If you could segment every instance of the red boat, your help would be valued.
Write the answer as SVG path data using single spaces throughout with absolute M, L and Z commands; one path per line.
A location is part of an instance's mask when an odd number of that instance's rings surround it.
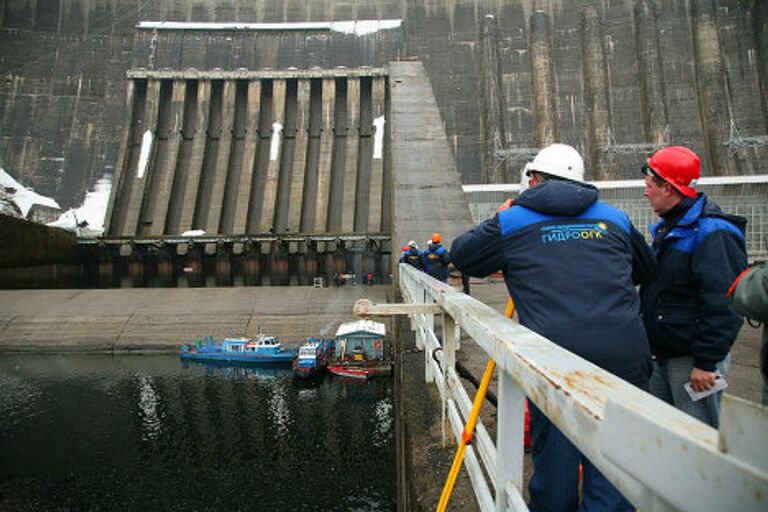
M 354 366 L 346 364 L 329 364 L 327 368 L 329 372 L 335 375 L 347 378 L 350 378 L 362 380 L 366 380 L 372 377 L 374 373 L 373 367 L 360 366 L 356 365 Z

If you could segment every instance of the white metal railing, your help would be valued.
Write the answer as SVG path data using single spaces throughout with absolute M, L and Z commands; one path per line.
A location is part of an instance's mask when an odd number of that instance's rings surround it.
M 522 498 L 524 445 L 524 401 L 527 396 L 572 441 L 635 506 L 645 511 L 689 510 L 699 512 L 709 510 L 768 511 L 768 408 L 727 395 L 723 397 L 720 431 L 715 430 L 507 318 L 481 302 L 405 264 L 399 264 L 399 287 L 406 304 L 432 304 L 413 308 L 410 316 L 418 347 L 424 351 L 426 381 L 435 385 L 441 396 L 445 444 L 459 443 L 472 403 L 453 367 L 460 330 L 472 338 L 496 362 L 498 377 L 497 435 L 494 441 L 482 422 L 478 422 L 474 443 L 468 446 L 464 462 L 481 511 L 528 510 Z M 436 304 L 442 309 L 442 330 L 440 340 L 434 331 Z

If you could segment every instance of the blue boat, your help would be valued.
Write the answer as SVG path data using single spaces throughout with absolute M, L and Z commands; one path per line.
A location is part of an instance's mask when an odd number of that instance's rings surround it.
M 332 339 L 325 340 L 321 338 L 310 338 L 298 349 L 298 357 L 294 360 L 292 364 L 294 376 L 307 380 L 322 377 L 327 369 L 328 359 L 334 348 L 334 343 Z
M 215 344 L 213 337 L 207 337 L 204 344 L 199 341 L 194 345 L 184 344 L 181 350 L 181 360 L 223 362 L 245 364 L 289 364 L 297 355 L 296 349 L 286 349 L 274 337 L 259 335 L 256 339 L 243 337 L 239 338 L 225 338 L 220 345 Z

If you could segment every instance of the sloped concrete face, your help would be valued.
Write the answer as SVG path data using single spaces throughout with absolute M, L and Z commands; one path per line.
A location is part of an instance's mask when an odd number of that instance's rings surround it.
M 429 78 L 421 62 L 397 62 L 390 64 L 392 134 L 393 226 L 393 246 L 397 248 L 414 239 L 421 245 L 435 232 L 440 232 L 448 248 L 451 241 L 471 226 L 471 218 L 461 187 L 461 178 L 456 169 L 455 161 L 444 130 Z M 399 255 L 393 253 L 393 261 Z

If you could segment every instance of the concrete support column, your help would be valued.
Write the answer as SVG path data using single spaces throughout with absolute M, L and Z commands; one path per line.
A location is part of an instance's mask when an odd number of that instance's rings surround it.
M 246 225 L 248 217 L 250 195 L 256 169 L 256 156 L 260 113 L 261 81 L 251 79 L 248 83 L 247 94 L 247 114 L 245 139 L 243 148 L 242 173 L 241 179 L 234 196 L 235 204 L 234 209 L 235 214 L 232 229 L 232 234 L 242 234 L 246 232 Z
M 196 118 L 194 124 L 194 133 L 188 161 L 186 185 L 182 194 L 181 211 L 177 235 L 191 229 L 204 157 L 207 137 L 206 130 L 208 125 L 211 96 L 211 81 L 203 80 L 198 83 L 196 111 Z
M 753 37 L 755 49 L 757 56 L 756 62 L 759 85 L 759 90 L 766 133 L 768 133 L 768 3 L 763 0 L 754 0 L 752 3 L 752 9 L 751 13 L 753 26 Z
M 664 142 L 664 135 L 668 123 L 667 100 L 664 87 L 664 72 L 662 64 L 656 19 L 657 14 L 654 2 L 650 0 L 639 0 L 634 7 L 635 19 L 635 31 L 638 56 L 640 85 L 641 109 L 643 116 L 644 140 L 649 143 L 660 144 Z
M 585 173 L 586 179 L 605 180 L 610 178 L 611 172 L 618 169 L 614 155 L 605 152 L 605 148 L 611 144 L 611 125 L 606 64 L 600 16 L 594 6 L 588 6 L 583 9 L 581 22 L 584 75 L 584 95 L 588 125 L 587 135 L 588 151 Z
M 330 191 L 333 139 L 333 126 L 335 107 L 336 83 L 334 78 L 324 78 L 322 82 L 322 125 L 320 137 L 320 151 L 317 192 L 315 211 L 315 220 L 314 233 L 323 233 L 327 231 L 327 222 L 330 197 Z
M 360 79 L 356 77 L 349 77 L 347 81 L 347 126 L 345 174 L 343 181 L 343 198 L 341 232 L 351 234 L 354 230 L 355 201 L 354 200 L 357 183 L 359 133 L 360 129 L 359 123 L 360 109 Z
M 163 154 L 158 154 L 158 161 L 163 163 L 159 165 L 153 178 L 149 198 L 148 212 L 152 216 L 148 218 L 149 226 L 148 233 L 152 236 L 161 236 L 164 232 L 166 220 L 177 163 L 181 138 L 182 119 L 186 92 L 186 83 L 181 80 L 174 80 L 171 85 L 172 89 L 170 111 L 167 119 L 162 126 L 158 125 L 158 153 L 160 153 L 160 146 L 163 145 Z
M 373 151 L 371 165 L 368 228 L 368 232 L 380 232 L 382 228 L 382 204 L 384 164 L 384 146 L 386 127 L 385 107 L 386 95 L 386 77 L 381 76 L 372 78 L 372 100 L 373 136 Z
M 131 112 L 131 116 L 124 126 L 118 155 L 118 159 L 115 166 L 115 174 L 113 178 L 113 185 L 110 193 L 110 197 L 105 217 L 105 223 L 106 227 L 105 234 L 111 236 L 116 236 L 120 234 L 121 230 L 121 222 L 120 218 L 123 204 L 122 198 L 125 196 L 124 192 L 126 177 L 126 167 L 129 160 L 129 148 L 131 144 L 131 140 L 134 129 L 133 125 L 137 107 L 135 103 L 136 86 L 134 80 L 129 80 L 127 85 L 126 98 L 126 111 Z
M 534 139 L 537 147 L 544 147 L 557 141 L 558 137 L 557 133 L 555 88 L 551 38 L 550 33 L 550 21 L 548 15 L 542 11 L 535 11 L 530 18 L 530 35 L 531 69 L 533 96 Z
M 218 146 L 215 158 L 209 199 L 207 211 L 204 215 L 205 221 L 203 229 L 209 234 L 219 233 L 219 224 L 223 203 L 224 192 L 230 163 L 230 155 L 233 139 L 233 130 L 236 90 L 236 82 L 232 80 L 226 80 L 223 84 L 221 107 L 221 128 L 219 133 Z
M 135 168 L 126 171 L 135 173 L 135 177 L 132 181 L 130 189 L 123 192 L 128 194 L 127 207 L 125 211 L 125 218 L 121 234 L 125 236 L 133 236 L 137 234 L 141 207 L 147 184 L 155 171 L 154 167 L 156 152 L 153 147 L 156 141 L 155 135 L 160 93 L 160 80 L 150 79 L 147 84 L 147 92 L 144 108 L 143 131 L 138 141 L 139 157 Z
M 694 63 L 703 131 L 712 175 L 730 175 L 739 174 L 735 162 L 724 143 L 730 138 L 731 107 L 726 88 L 726 78 L 716 18 L 716 9 L 714 0 L 700 0 L 690 3 L 691 20 L 694 50 Z
M 264 183 L 263 202 L 259 233 L 268 233 L 273 230 L 276 204 L 278 174 L 280 167 L 280 150 L 282 138 L 282 130 L 284 125 L 286 90 L 286 81 L 281 79 L 273 82 L 272 108 L 273 116 L 272 131 L 269 152 L 269 162 Z
M 484 183 L 502 183 L 507 182 L 509 177 L 505 161 L 496 161 L 495 152 L 497 147 L 506 147 L 507 139 L 504 119 L 506 109 L 501 80 L 501 69 L 498 45 L 498 31 L 497 22 L 494 16 L 488 15 L 482 19 L 480 33 L 480 138 L 482 147 L 481 158 L 481 174 Z
M 297 93 L 295 148 L 292 170 L 290 177 L 290 191 L 288 209 L 287 232 L 298 233 L 300 229 L 305 181 L 304 177 L 307 164 L 307 148 L 311 84 L 309 79 L 299 79 Z

